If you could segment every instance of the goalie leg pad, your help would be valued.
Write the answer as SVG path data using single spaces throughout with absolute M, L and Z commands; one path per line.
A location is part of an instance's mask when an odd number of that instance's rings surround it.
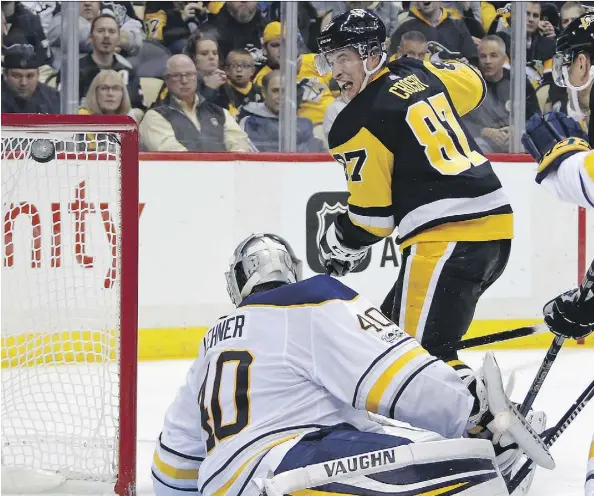
M 465 495 L 498 496 L 508 495 L 504 480 L 495 464 L 493 448 L 490 442 L 483 440 L 459 439 L 417 443 L 401 438 L 381 434 L 348 430 L 337 430 L 321 434 L 315 433 L 307 435 L 288 451 L 272 475 L 265 479 L 260 477 L 268 473 L 264 467 L 264 474 L 257 474 L 254 482 L 262 495 L 275 496 L 310 488 L 329 493 L 359 494 L 361 489 L 382 493 L 425 494 L 429 492 L 444 493 L 455 490 L 456 494 Z M 269 466 L 265 457 L 261 466 Z M 393 446 L 387 449 L 380 446 Z

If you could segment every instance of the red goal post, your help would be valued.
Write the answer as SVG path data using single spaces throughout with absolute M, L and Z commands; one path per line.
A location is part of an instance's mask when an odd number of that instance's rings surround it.
M 139 147 L 136 121 L 126 116 L 2 114 L 2 208 L 5 235 L 3 273 L 2 344 L 3 392 L 2 421 L 2 455 L 3 493 L 5 469 L 17 468 L 16 483 L 28 481 L 27 469 L 45 475 L 58 474 L 65 464 L 78 463 L 80 457 L 89 454 L 90 459 L 79 468 L 67 467 L 62 479 L 114 484 L 114 491 L 121 495 L 134 495 L 136 479 L 137 333 L 138 329 L 138 209 Z M 100 240 L 106 240 L 107 278 L 111 282 L 92 293 L 84 287 L 100 257 L 84 255 L 86 221 L 106 226 Z M 114 427 L 105 439 L 78 438 L 77 426 L 88 422 L 77 415 L 94 415 L 94 410 L 104 410 L 102 419 L 89 419 L 89 428 L 103 431 L 107 427 L 98 423 L 110 417 Z M 75 407 L 65 391 L 78 389 L 78 396 L 96 394 L 86 409 Z M 4 305 L 5 291 L 22 301 L 30 294 L 31 305 L 13 312 L 13 305 Z M 91 308 L 95 300 L 102 299 L 101 289 L 115 294 L 103 307 Z M 50 418 L 66 425 L 39 430 L 37 424 Z M 32 417 L 23 423 L 11 409 L 24 408 Z M 42 394 L 32 392 L 32 369 L 36 369 L 35 385 L 46 388 Z M 109 459 L 105 468 L 95 470 L 91 462 Z M 113 398 L 114 406 L 92 406 L 107 399 Z M 70 381 L 73 369 L 72 383 L 55 390 L 57 381 Z M 98 452 L 107 449 L 116 451 L 109 456 Z M 17 239 L 20 231 L 26 231 L 27 238 Z M 84 362 L 85 372 L 74 371 Z M 109 318 L 99 314 L 106 309 L 110 312 Z M 38 405 L 52 395 L 48 405 Z M 100 266 L 97 278 L 106 273 Z M 80 196 L 73 200 L 72 189 Z M 67 217 L 74 217 L 74 228 Z M 93 319 L 104 319 L 96 326 Z M 47 157 L 44 150 L 54 151 Z M 69 442 L 77 446 L 70 450 Z M 36 197 L 41 205 L 34 205 Z

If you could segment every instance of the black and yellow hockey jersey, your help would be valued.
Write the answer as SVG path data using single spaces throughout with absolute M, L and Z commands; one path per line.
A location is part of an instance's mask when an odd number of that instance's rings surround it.
M 511 206 L 490 163 L 467 132 L 460 118 L 481 104 L 485 94 L 485 83 L 479 73 L 468 65 L 454 61 L 439 65 L 407 58 L 401 58 L 382 69 L 375 79 L 341 111 L 333 125 L 328 140 L 332 155 L 344 168 L 350 194 L 349 211 L 337 220 L 345 244 L 354 248 L 369 245 L 391 234 L 396 226 L 401 249 L 419 241 L 481 241 L 513 238 L 513 219 Z

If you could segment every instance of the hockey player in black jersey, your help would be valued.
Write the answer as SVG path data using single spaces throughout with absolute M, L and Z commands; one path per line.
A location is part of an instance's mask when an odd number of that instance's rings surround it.
M 338 116 L 329 134 L 329 146 L 334 159 L 343 166 L 350 194 L 347 213 L 339 216 L 320 241 L 320 258 L 328 273 L 341 276 L 351 271 L 364 257 L 370 246 L 397 229 L 403 262 L 396 284 L 381 306 L 383 312 L 418 340 L 427 350 L 458 368 L 463 367 L 454 351 L 446 353 L 437 351 L 462 339 L 472 320 L 479 297 L 501 275 L 508 261 L 513 233 L 513 211 L 492 166 L 466 131 L 460 117 L 477 107 L 485 95 L 485 83 L 477 70 L 456 60 L 439 65 L 404 57 L 386 65 L 385 28 L 382 21 L 367 11 L 355 9 L 335 17 L 319 36 L 320 53 L 315 58 L 320 73 L 331 72 L 348 104 Z

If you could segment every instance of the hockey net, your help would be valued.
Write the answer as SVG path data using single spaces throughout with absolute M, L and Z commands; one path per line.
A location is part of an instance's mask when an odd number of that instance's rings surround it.
M 126 117 L 2 115 L 2 215 L 4 219 L 4 246 L 2 274 L 2 493 L 79 492 L 133 494 L 135 481 L 136 415 L 138 213 L 138 143 L 135 123 Z

